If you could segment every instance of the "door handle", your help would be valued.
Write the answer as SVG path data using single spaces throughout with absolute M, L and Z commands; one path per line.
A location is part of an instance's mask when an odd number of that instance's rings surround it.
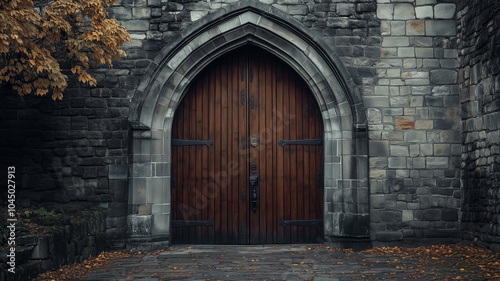
M 259 174 L 251 174 L 249 178 L 250 184 L 252 201 L 253 205 L 253 209 L 254 213 L 256 212 L 257 208 L 256 209 L 258 200 L 260 197 Z

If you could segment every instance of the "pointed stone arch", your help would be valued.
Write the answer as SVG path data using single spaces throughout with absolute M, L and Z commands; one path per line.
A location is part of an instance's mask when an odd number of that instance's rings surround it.
M 320 37 L 289 15 L 270 6 L 256 1 L 239 1 L 235 4 L 208 15 L 194 23 L 173 41 L 163 48 L 148 68 L 133 98 L 129 118 L 131 125 L 131 157 L 129 185 L 128 245 L 132 248 L 154 249 L 168 244 L 170 228 L 170 191 L 171 127 L 175 111 L 191 82 L 204 67 L 222 54 L 245 44 L 253 44 L 265 49 L 289 64 L 308 84 L 317 101 L 323 117 L 324 137 L 324 184 L 325 196 L 324 225 L 325 237 L 332 241 L 339 237 L 367 238 L 369 234 L 368 145 L 365 113 L 360 95 L 344 65 L 333 51 Z

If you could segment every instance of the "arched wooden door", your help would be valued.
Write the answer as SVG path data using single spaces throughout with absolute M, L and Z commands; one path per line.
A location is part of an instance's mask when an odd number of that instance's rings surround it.
M 172 134 L 172 181 L 171 185 L 172 217 L 172 243 L 245 244 L 294 243 L 317 242 L 323 235 L 323 202 L 322 121 L 318 106 L 304 81 L 290 66 L 271 54 L 259 48 L 248 45 L 224 55 L 209 65 L 195 80 L 179 106 L 174 119 Z

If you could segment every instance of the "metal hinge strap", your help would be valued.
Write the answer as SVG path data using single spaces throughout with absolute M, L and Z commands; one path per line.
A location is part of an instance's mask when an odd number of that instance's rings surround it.
M 171 179 L 171 186 L 172 190 L 174 188 L 176 188 L 177 184 L 177 178 L 176 174 L 172 174 Z
M 250 99 L 249 104 L 251 109 L 254 109 L 255 105 L 255 99 L 253 93 L 250 97 Z
M 289 221 L 282 219 L 279 221 L 279 225 L 283 227 L 285 227 L 289 225 L 296 226 L 315 227 L 319 227 L 323 225 L 323 221 L 321 220 L 291 220 Z
M 204 226 L 212 226 L 214 225 L 213 221 L 209 220 L 205 221 L 196 221 L 178 220 L 172 220 L 172 227 L 185 227 Z
M 172 141 L 171 145 L 174 146 L 188 146 L 207 145 L 207 147 L 209 147 L 213 145 L 215 143 L 211 140 L 203 141 L 198 140 L 194 140 L 176 139 L 172 139 Z
M 277 143 L 283 147 L 286 145 L 322 145 L 322 139 L 320 138 L 316 138 L 318 139 L 312 139 L 294 140 L 286 140 L 282 139 Z

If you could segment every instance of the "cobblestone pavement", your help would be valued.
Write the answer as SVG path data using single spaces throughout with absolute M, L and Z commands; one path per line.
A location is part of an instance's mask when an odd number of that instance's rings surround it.
M 390 254 L 381 256 L 330 249 L 324 246 L 314 245 L 244 246 L 184 246 L 178 245 L 167 251 L 151 254 L 140 254 L 127 258 L 116 259 L 106 266 L 78 280 L 233 280 L 332 280 L 402 280 L 410 278 L 414 280 L 434 280 L 465 279 L 460 277 L 460 270 L 453 267 L 453 261 L 446 265 L 429 263 L 422 267 L 400 256 Z M 470 274 L 466 280 L 471 280 Z

